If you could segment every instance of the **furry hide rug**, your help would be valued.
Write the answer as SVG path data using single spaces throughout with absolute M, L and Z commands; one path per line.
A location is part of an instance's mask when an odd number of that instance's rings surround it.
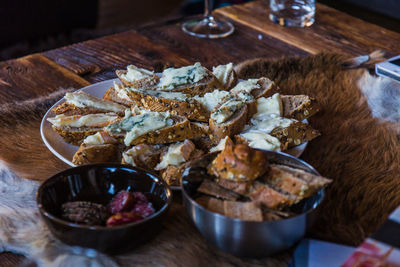
M 321 132 L 322 136 L 310 142 L 302 158 L 316 168 L 321 174 L 334 180 L 326 192 L 326 198 L 319 210 L 319 215 L 312 233 L 315 237 L 356 246 L 375 230 L 400 203 L 400 149 L 399 136 L 400 105 L 398 100 L 400 96 L 400 87 L 398 83 L 386 78 L 377 78 L 372 76 L 364 69 L 349 69 L 345 67 L 348 60 L 340 55 L 326 54 L 299 58 L 287 58 L 276 60 L 257 59 L 241 63 L 237 68 L 240 78 L 247 78 L 265 76 L 276 82 L 285 94 L 305 94 L 316 98 L 323 109 L 309 120 L 310 124 Z
M 36 206 L 35 195 L 39 182 L 55 173 L 69 167 L 52 155 L 42 142 L 39 129 L 41 120 L 48 108 L 65 94 L 66 90 L 60 90 L 48 96 L 25 102 L 11 103 L 0 108 L 0 120 L 3 126 L 0 130 L 0 190 L 0 251 L 10 251 L 22 254 L 34 261 L 40 266 L 133 266 L 183 266 L 189 263 L 193 266 L 203 266 L 211 263 L 217 266 L 286 266 L 291 258 L 291 251 L 260 260 L 252 259 L 240 259 L 217 250 L 209 246 L 191 223 L 182 204 L 182 200 L 179 194 L 175 194 L 173 203 L 166 217 L 162 232 L 153 240 L 145 245 L 138 248 L 131 253 L 112 258 L 94 251 L 65 245 L 54 238 L 41 220 Z
M 302 158 L 316 168 L 321 174 L 334 180 L 333 184 L 327 189 L 326 197 L 320 209 L 312 236 L 356 246 L 380 225 L 394 208 L 400 204 L 400 153 L 399 132 L 400 110 L 399 105 L 400 85 L 387 79 L 373 77 L 364 69 L 346 69 L 343 64 L 346 59 L 338 55 L 320 54 L 315 56 L 274 60 L 259 59 L 239 64 L 238 69 L 241 78 L 266 76 L 275 81 L 285 94 L 306 94 L 314 97 L 321 103 L 322 111 L 309 120 L 311 125 L 322 132 L 322 136 L 310 142 Z M 67 167 L 47 150 L 40 138 L 39 127 L 42 116 L 51 105 L 65 94 L 64 89 L 46 97 L 19 103 L 11 103 L 0 108 L 0 137 L 0 243 L 2 251 L 15 251 L 35 260 L 40 265 L 55 265 L 76 266 L 92 264 L 100 266 L 127 265 L 157 265 L 180 266 L 190 263 L 195 266 L 211 264 L 221 266 L 244 266 L 248 265 L 265 266 L 287 265 L 290 258 L 290 252 L 259 260 L 240 259 L 221 252 L 209 246 L 191 224 L 181 203 L 181 197 L 177 195 L 167 216 L 163 231 L 152 241 L 130 253 L 113 258 L 102 255 L 93 259 L 91 251 L 66 246 L 55 240 L 39 218 L 34 197 L 38 184 L 36 180 L 40 181 Z

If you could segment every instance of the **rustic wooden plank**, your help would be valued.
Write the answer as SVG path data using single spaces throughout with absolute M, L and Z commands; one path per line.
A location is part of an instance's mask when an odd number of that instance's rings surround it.
M 114 70 L 124 67 L 129 64 L 134 64 L 142 67 L 151 68 L 156 64 L 160 62 L 168 62 L 180 65 L 184 65 L 190 62 L 179 55 L 156 43 L 152 42 L 147 38 L 134 31 L 129 31 L 112 35 L 52 50 L 42 53 L 46 57 L 50 58 L 60 65 L 83 77 L 91 82 L 95 82 L 116 77 Z
M 237 22 L 249 27 L 260 31 L 268 35 L 283 41 L 289 44 L 313 54 L 323 51 L 327 51 L 355 55 L 364 54 L 377 49 L 381 49 L 392 54 L 400 54 L 400 34 L 385 29 L 381 27 L 361 20 L 321 4 L 317 4 L 316 21 L 311 27 L 305 28 L 291 28 L 285 27 L 272 23 L 268 17 L 269 10 L 268 1 L 256 1 L 243 5 L 239 5 L 218 9 L 215 13 L 231 18 Z
M 234 23 L 235 31 L 232 35 L 225 38 L 217 39 L 204 39 L 191 36 L 184 33 L 181 29 L 181 23 L 169 25 L 163 25 L 138 29 L 139 33 L 144 35 L 153 41 L 166 47 L 170 50 L 188 59 L 192 62 L 198 61 L 209 67 L 220 64 L 231 62 L 236 63 L 246 59 L 257 57 L 279 57 L 285 55 L 289 56 L 300 55 L 304 55 L 309 54 L 302 50 L 263 33 L 257 30 L 252 29 L 242 24 L 236 23 L 233 20 L 227 19 Z
M 23 100 L 43 95 L 56 90 L 61 87 L 67 88 L 72 87 L 79 88 L 90 84 L 86 80 L 58 65 L 51 60 L 39 54 L 35 54 L 13 60 L 0 62 L 0 104 L 12 101 L 13 100 Z

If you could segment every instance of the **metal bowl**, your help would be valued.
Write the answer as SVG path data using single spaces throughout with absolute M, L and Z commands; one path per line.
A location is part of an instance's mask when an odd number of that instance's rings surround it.
M 199 162 L 185 170 L 182 181 L 182 192 L 185 206 L 190 218 L 204 238 L 210 243 L 221 250 L 239 257 L 252 257 L 256 258 L 265 257 L 285 250 L 291 247 L 303 238 L 307 230 L 312 224 L 314 211 L 324 198 L 324 190 L 319 191 L 318 193 L 309 198 L 305 199 L 292 207 L 299 215 L 277 221 L 254 222 L 250 221 L 244 221 L 240 219 L 230 218 L 220 214 L 209 211 L 197 203 L 194 199 L 197 193 L 197 188 L 206 174 L 204 167 L 216 156 L 214 155 L 199 163 Z M 315 169 L 304 161 L 286 154 L 272 151 L 263 151 L 268 157 L 270 163 L 282 164 L 298 168 L 316 175 L 319 175 Z

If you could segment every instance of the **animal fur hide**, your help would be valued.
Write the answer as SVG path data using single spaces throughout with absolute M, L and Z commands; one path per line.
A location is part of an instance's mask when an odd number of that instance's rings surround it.
M 66 90 L 61 90 L 48 96 L 24 102 L 11 103 L 0 108 L 0 119 L 2 127 L 0 127 L 0 198 L 0 251 L 10 251 L 22 254 L 34 261 L 40 266 L 116 266 L 116 264 L 123 266 L 186 266 L 189 262 L 191 266 L 203 266 L 211 263 L 216 266 L 286 266 L 291 256 L 289 251 L 262 260 L 250 259 L 240 259 L 217 250 L 209 246 L 191 223 L 182 204 L 182 200 L 179 195 L 175 196 L 173 203 L 166 217 L 163 231 L 153 240 L 130 253 L 111 258 L 93 251 L 65 245 L 54 238 L 40 218 L 36 207 L 35 194 L 40 181 L 68 167 L 53 156 L 44 145 L 41 139 L 39 130 L 42 117 L 51 105 L 65 94 Z
M 323 175 L 333 179 L 333 183 L 327 190 L 326 197 L 319 211 L 316 223 L 312 232 L 313 236 L 337 242 L 356 245 L 377 228 L 394 208 L 400 204 L 400 150 L 398 125 L 400 114 L 397 100 L 400 96 L 398 84 L 369 75 L 364 69 L 345 69 L 343 63 L 346 59 L 338 55 L 321 54 L 314 56 L 273 60 L 260 59 L 238 65 L 238 71 L 242 78 L 266 76 L 275 81 L 285 94 L 306 94 L 314 97 L 321 103 L 322 111 L 309 120 L 312 126 L 322 132 L 322 136 L 310 142 L 302 158 L 311 164 Z M 52 237 L 46 227 L 39 219 L 34 197 L 39 182 L 18 178 L 20 177 L 41 181 L 67 167 L 52 155 L 41 141 L 39 127 L 42 116 L 49 107 L 64 94 L 65 89 L 47 97 L 19 103 L 12 103 L 0 108 L 0 164 L 0 245 L 3 250 L 18 252 L 36 260 L 42 266 L 51 262 L 55 265 L 77 266 L 89 263 L 110 266 L 115 263 L 123 265 L 157 265 L 180 266 L 189 263 L 193 266 L 211 264 L 220 266 L 249 265 L 263 266 L 286 265 L 291 256 L 289 252 L 261 260 L 238 259 L 209 247 L 191 224 L 178 195 L 167 216 L 163 231 L 154 240 L 131 253 L 111 259 L 103 255 L 95 259 L 85 256 L 85 251 L 63 245 Z
M 318 55 L 301 58 L 289 58 L 274 60 L 257 59 L 241 63 L 237 68 L 240 78 L 268 77 L 277 83 L 285 94 L 305 94 L 316 98 L 323 109 L 309 120 L 310 124 L 322 133 L 321 137 L 310 142 L 302 158 L 316 168 L 321 174 L 335 181 L 326 189 L 326 198 L 320 207 L 318 217 L 311 235 L 319 238 L 352 245 L 357 245 L 375 230 L 400 203 L 400 149 L 398 125 L 400 118 L 400 91 L 399 84 L 387 78 L 377 78 L 372 76 L 364 69 L 351 69 L 345 68 L 349 60 L 339 55 L 327 54 Z

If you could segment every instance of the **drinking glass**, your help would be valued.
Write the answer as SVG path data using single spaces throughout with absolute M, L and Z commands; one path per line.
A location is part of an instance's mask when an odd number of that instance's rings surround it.
M 272 21 L 283 26 L 304 27 L 310 26 L 314 23 L 315 7 L 315 0 L 270 0 L 270 14 L 269 16 Z
M 186 33 L 195 36 L 203 38 L 218 38 L 225 37 L 233 33 L 234 27 L 230 22 L 218 20 L 214 18 L 211 14 L 213 4 L 213 0 L 205 0 L 205 4 L 204 13 L 202 17 L 187 21 L 182 26 L 182 30 Z

